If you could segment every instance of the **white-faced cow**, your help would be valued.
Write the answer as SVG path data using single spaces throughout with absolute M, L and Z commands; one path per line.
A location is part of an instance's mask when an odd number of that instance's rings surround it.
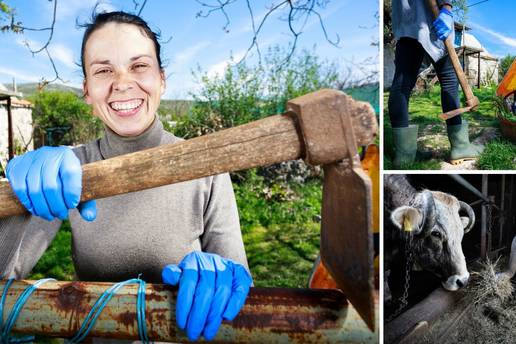
M 399 270 L 395 278 L 402 279 L 407 265 L 406 239 L 409 232 L 411 233 L 410 250 L 412 251 L 413 265 L 409 267 L 428 271 L 439 277 L 444 288 L 450 291 L 454 291 L 466 285 L 469 278 L 469 274 L 461 245 L 463 235 L 473 228 L 475 220 L 475 215 L 471 207 L 453 196 L 443 192 L 426 190 L 418 191 L 412 186 L 404 175 L 386 175 L 384 179 L 384 193 L 385 263 L 386 269 Z

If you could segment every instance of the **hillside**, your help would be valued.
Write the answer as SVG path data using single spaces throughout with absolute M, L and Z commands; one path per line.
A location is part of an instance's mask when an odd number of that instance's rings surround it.
M 67 91 L 72 92 L 79 96 L 82 96 L 82 89 L 70 86 L 52 83 L 47 85 L 44 89 L 47 91 Z M 38 83 L 22 83 L 17 85 L 17 91 L 22 93 L 24 98 L 30 97 L 30 96 L 35 94 L 38 90 Z M 8 89 L 12 91 L 12 85 L 8 84 L 4 84 Z

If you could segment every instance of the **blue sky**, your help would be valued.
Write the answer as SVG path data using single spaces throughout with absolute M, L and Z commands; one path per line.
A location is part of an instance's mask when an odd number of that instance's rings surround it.
M 516 25 L 514 25 L 516 12 L 516 0 L 489 0 L 480 4 L 480 0 L 469 0 L 467 4 L 472 4 L 479 3 L 479 4 L 469 8 L 467 23 L 472 29 L 470 33 L 474 35 L 479 40 L 489 53 L 497 57 L 502 57 L 508 54 L 516 55 Z
M 191 72 L 199 66 L 212 75 L 222 72 L 230 57 L 240 58 L 252 41 L 252 32 L 245 0 L 238 1 L 227 9 L 231 20 L 228 34 L 222 30 L 226 19 L 219 13 L 214 13 L 208 18 L 195 18 L 202 8 L 196 1 L 174 1 L 148 0 L 142 14 L 153 29 L 160 29 L 164 40 L 172 36 L 171 41 L 163 46 L 163 58 L 168 63 L 166 70 L 168 77 L 165 98 L 172 99 L 188 98 L 188 94 L 197 87 Z M 340 65 L 343 75 L 354 69 L 351 78 L 361 79 L 365 76 L 355 66 L 361 66 L 367 70 L 378 67 L 373 64 L 365 66 L 362 62 L 367 59 L 378 61 L 378 49 L 370 44 L 373 40 L 378 40 L 378 28 L 374 16 L 378 8 L 378 0 L 332 0 L 320 13 L 324 19 L 328 34 L 332 39 L 339 35 L 341 40 L 340 48 L 334 47 L 326 41 L 316 18 L 309 19 L 298 42 L 298 48 L 315 49 L 316 54 Z M 74 64 L 80 60 L 80 47 L 83 30 L 75 27 L 76 19 L 83 22 L 88 18 L 97 0 L 60 0 L 58 3 L 56 29 L 50 48 L 60 74 L 71 86 L 80 86 L 82 81 L 81 69 Z M 40 47 L 48 34 L 27 31 L 24 35 L 8 33 L 0 35 L 0 82 L 10 84 L 14 75 L 18 83 L 39 81 L 42 77 L 53 79 L 53 72 L 46 56 L 41 53 L 33 57 L 24 45 L 24 41 L 29 41 L 34 49 Z M 6 1 L 18 13 L 17 17 L 25 26 L 38 27 L 48 26 L 52 17 L 52 3 L 47 0 L 20 1 Z M 286 9 L 271 17 L 259 39 L 261 50 L 277 44 L 286 46 L 291 39 L 285 22 L 281 20 L 286 14 Z M 104 0 L 101 5 L 104 9 L 133 11 L 133 1 Z M 255 18 L 262 18 L 266 11 L 266 6 L 275 1 L 251 1 Z M 214 0 L 204 1 L 216 4 Z

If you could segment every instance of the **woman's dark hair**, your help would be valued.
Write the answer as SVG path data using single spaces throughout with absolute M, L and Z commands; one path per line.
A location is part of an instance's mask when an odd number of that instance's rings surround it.
M 86 77 L 86 73 L 84 63 L 84 50 L 87 42 L 91 34 L 96 30 L 102 28 L 105 24 L 112 23 L 129 24 L 137 26 L 141 30 L 144 35 L 153 41 L 158 62 L 159 68 L 163 69 L 160 53 L 161 47 L 158 41 L 160 34 L 152 31 L 143 19 L 136 15 L 120 11 L 114 12 L 106 12 L 98 13 L 94 10 L 90 23 L 82 24 L 78 25 L 81 27 L 85 27 L 86 29 L 83 37 L 81 49 L 81 65 L 84 77 Z

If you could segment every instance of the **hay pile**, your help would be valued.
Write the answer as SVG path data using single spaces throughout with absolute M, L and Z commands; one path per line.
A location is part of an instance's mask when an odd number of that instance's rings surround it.
M 448 344 L 454 344 L 458 342 L 475 344 L 492 343 L 516 343 L 516 297 L 513 293 L 514 287 L 508 275 L 498 273 L 500 265 L 505 267 L 497 261 L 493 262 L 488 261 L 483 263 L 479 272 L 472 273 L 471 284 L 464 290 L 466 294 L 465 301 L 468 306 L 464 314 L 457 323 L 455 327 L 441 333 L 430 342 Z M 446 323 L 446 314 L 441 321 Z
M 511 277 L 503 273 L 497 273 L 498 267 L 500 265 L 498 260 L 494 263 L 489 260 L 481 264 L 480 272 L 472 272 L 472 284 L 468 291 L 476 304 L 479 304 L 491 298 L 499 299 L 503 303 L 509 300 L 514 291 L 514 287 L 511 281 Z

